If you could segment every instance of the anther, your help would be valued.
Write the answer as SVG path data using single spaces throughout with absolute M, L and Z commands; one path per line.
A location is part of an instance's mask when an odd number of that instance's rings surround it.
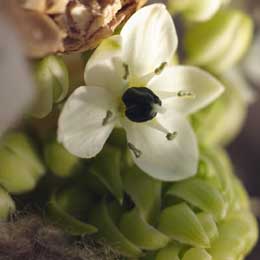
M 170 131 L 167 129 L 162 125 L 155 119 L 153 120 L 148 122 L 147 125 L 148 126 L 154 129 L 159 131 L 164 134 L 165 134 L 165 136 L 168 141 L 172 141 L 177 136 L 177 132 L 176 131 L 172 132 L 168 132 Z
M 162 62 L 160 66 L 154 70 L 155 75 L 156 74 L 160 74 L 163 70 L 167 64 L 167 62 Z
M 176 130 L 175 132 L 172 133 L 168 133 L 166 136 L 167 140 L 171 141 L 176 138 L 177 134 Z
M 129 75 L 129 68 L 127 64 L 123 63 L 124 70 L 125 72 L 123 76 L 123 79 L 126 80 L 127 80 L 127 79 Z
M 107 124 L 111 118 L 112 118 L 113 114 L 110 110 L 108 110 L 104 119 L 103 120 L 102 124 L 103 126 L 107 125 Z
M 193 93 L 189 91 L 185 91 L 181 90 L 182 91 L 178 91 L 177 94 L 178 97 L 194 97 L 194 94 Z
M 176 91 L 165 91 L 159 90 L 161 91 L 158 91 L 159 96 L 163 99 L 176 98 L 195 98 L 195 94 L 193 92 L 189 91 L 182 90 Z
M 132 143 L 128 142 L 128 147 L 134 154 L 136 158 L 140 158 L 140 157 L 142 154 L 142 152 L 135 147 Z

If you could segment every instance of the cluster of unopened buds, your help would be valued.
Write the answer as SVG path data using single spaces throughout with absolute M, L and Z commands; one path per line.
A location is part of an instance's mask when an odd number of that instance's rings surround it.
M 136 11 L 144 1 L 79 1 L 38 1 L 28 0 L 21 3 L 14 12 L 16 19 L 27 17 L 32 29 L 31 33 L 22 29 L 27 38 L 26 50 L 30 57 L 42 57 L 32 62 L 35 99 L 18 130 L 8 131 L 1 137 L 0 156 L 0 219 L 5 220 L 15 211 L 15 204 L 11 196 L 31 192 L 27 196 L 44 206 L 49 220 L 76 239 L 80 235 L 86 235 L 97 241 L 104 241 L 125 258 L 152 260 L 243 260 L 257 242 L 258 230 L 256 220 L 251 210 L 248 196 L 243 186 L 235 175 L 224 147 L 236 137 L 244 121 L 248 105 L 254 100 L 254 94 L 239 72 L 238 63 L 245 54 L 250 45 L 253 32 L 253 21 L 242 11 L 229 8 L 229 1 L 219 0 L 170 0 L 167 7 L 160 3 L 148 5 Z M 182 25 L 182 32 L 174 23 L 176 15 Z M 41 26 L 33 29 L 32 20 L 38 21 Z M 122 21 L 126 21 L 120 29 L 114 30 Z M 178 42 L 183 53 L 178 52 Z M 54 37 L 48 40 L 48 32 Z

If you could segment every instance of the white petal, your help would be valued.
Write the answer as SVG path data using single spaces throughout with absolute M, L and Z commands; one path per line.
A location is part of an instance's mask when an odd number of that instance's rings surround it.
M 123 81 L 124 68 L 121 59 L 121 38 L 118 34 L 103 41 L 95 51 L 90 58 L 86 66 L 84 76 L 85 82 L 87 86 L 97 86 L 109 89 L 115 95 L 121 95 L 125 84 Z
M 83 158 L 91 158 L 101 151 L 115 124 L 115 120 L 109 120 L 107 124 L 103 125 L 104 120 L 107 115 L 107 111 L 111 111 L 114 117 L 116 117 L 116 111 L 114 108 L 115 104 L 110 94 L 106 89 L 98 87 L 81 87 L 76 89 L 65 104 L 58 123 L 58 138 L 63 144 L 68 151 L 77 156 Z
M 123 50 L 123 61 L 129 65 L 130 73 L 132 77 L 140 77 L 153 72 L 157 68 L 164 62 L 168 62 L 172 58 L 177 46 L 177 40 L 178 42 L 176 31 L 171 17 L 163 4 L 154 4 L 143 8 L 136 12 L 126 23 L 121 32 L 123 42 L 122 46 Z
M 148 88 L 152 89 L 162 100 L 163 105 L 167 108 L 170 108 L 183 114 L 188 114 L 193 113 L 208 105 L 222 94 L 224 90 L 224 88 L 222 84 L 207 72 L 195 67 L 187 66 L 176 66 L 172 67 L 165 68 L 161 74 L 152 78 L 148 85 Z M 192 95 L 189 97 L 178 97 L 177 95 L 180 91 L 188 93 Z
M 153 128 L 148 125 L 151 123 L 133 123 L 128 121 L 124 126 L 126 130 L 129 147 L 134 147 L 141 152 L 140 157 L 136 157 L 132 150 L 133 159 L 140 168 L 149 175 L 157 179 L 165 181 L 176 181 L 191 177 L 196 173 L 198 161 L 198 149 L 195 135 L 189 123 L 185 118 L 178 115 L 179 114 L 171 115 L 164 114 L 163 116 L 157 116 L 158 122 L 171 133 L 177 132 L 176 137 L 172 140 L 168 140 L 165 133 L 161 132 L 157 127 Z

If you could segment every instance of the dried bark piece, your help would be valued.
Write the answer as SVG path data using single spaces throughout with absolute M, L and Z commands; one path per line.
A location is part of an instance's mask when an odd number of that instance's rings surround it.
M 15 0 L 16 6 L 13 10 L 13 15 L 16 19 L 16 23 L 25 39 L 25 44 L 27 52 L 30 57 L 42 57 L 48 54 L 55 53 L 62 53 L 81 52 L 96 47 L 99 42 L 113 33 L 117 26 L 131 16 L 138 8 L 144 4 L 146 0 Z

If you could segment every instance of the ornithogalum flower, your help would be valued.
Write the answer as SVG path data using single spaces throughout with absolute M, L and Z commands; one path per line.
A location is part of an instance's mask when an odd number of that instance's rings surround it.
M 167 181 L 181 180 L 190 177 L 196 173 L 198 161 L 198 147 L 195 135 L 187 119 L 187 115 L 195 112 L 204 107 L 217 98 L 223 91 L 222 85 L 206 72 L 194 67 L 186 66 L 173 66 L 171 62 L 175 53 L 178 41 L 174 24 L 170 15 L 163 4 L 154 4 L 138 10 L 128 21 L 123 28 L 120 34 L 111 37 L 101 43 L 87 63 L 85 71 L 85 86 L 77 88 L 65 104 L 59 120 L 58 138 L 71 153 L 83 158 L 91 158 L 100 152 L 114 127 L 119 126 L 124 128 L 126 132 L 128 145 L 135 163 L 144 171 L 155 178 Z

